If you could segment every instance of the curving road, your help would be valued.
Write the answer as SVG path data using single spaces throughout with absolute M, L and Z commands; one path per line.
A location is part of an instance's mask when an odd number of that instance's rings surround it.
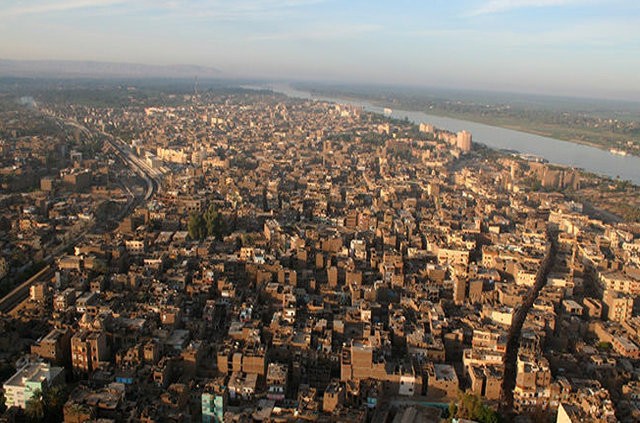
M 134 154 L 125 142 L 104 131 L 96 130 L 99 134 L 104 136 L 109 144 L 113 147 L 122 160 L 137 174 L 145 181 L 147 188 L 143 201 L 148 201 L 158 189 L 160 185 L 160 180 L 162 173 L 157 170 L 151 168 L 141 159 Z M 91 130 L 72 119 L 66 119 L 62 121 L 67 125 L 72 126 L 84 132 L 91 133 Z
M 91 227 L 91 224 L 80 233 L 67 243 L 58 247 L 50 254 L 45 259 L 46 266 L 36 274 L 16 287 L 9 293 L 0 300 L 0 313 L 9 313 L 29 296 L 29 291 L 31 286 L 38 281 L 49 278 L 53 275 L 53 270 L 51 266 L 57 256 L 67 249 L 73 247 L 81 240 Z M 144 180 L 147 187 L 143 199 L 144 202 L 148 201 L 160 187 L 160 179 L 161 173 L 148 167 L 144 161 L 134 155 L 122 141 L 116 139 L 110 134 L 101 131 L 100 133 L 105 136 L 107 140 L 113 147 L 124 163 Z M 64 123 L 90 133 L 89 129 L 72 120 L 63 120 Z M 125 215 L 133 209 L 136 202 L 135 199 L 128 203 L 124 213 Z
M 136 156 L 120 141 L 115 139 L 112 135 L 103 132 L 101 133 L 107 137 L 107 141 L 112 146 L 123 161 L 139 176 L 144 180 L 147 187 L 144 198 L 144 201 L 148 201 L 158 189 L 160 185 L 160 176 L 150 168 L 141 159 Z

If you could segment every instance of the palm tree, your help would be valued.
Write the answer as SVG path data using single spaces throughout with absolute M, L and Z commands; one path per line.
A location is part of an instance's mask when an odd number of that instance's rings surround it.
M 45 410 L 49 421 L 63 421 L 63 408 L 68 396 L 68 391 L 64 385 L 54 385 L 45 391 L 44 398 Z
M 95 417 L 93 410 L 89 407 L 83 404 L 75 403 L 65 406 L 65 421 L 74 422 L 82 422 L 91 419 Z
M 45 406 L 41 390 L 37 389 L 33 393 L 32 397 L 26 401 L 25 408 L 25 414 L 30 422 L 34 422 L 43 421 L 45 414 Z
M 3 413 L 5 410 L 6 412 L 6 398 L 4 395 L 4 393 L 0 393 L 0 413 Z

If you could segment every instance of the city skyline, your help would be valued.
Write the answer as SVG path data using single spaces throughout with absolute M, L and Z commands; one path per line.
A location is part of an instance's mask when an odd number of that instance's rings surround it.
M 431 0 L 426 4 L 323 0 L 13 0 L 0 5 L 0 359 L 0 421 L 33 422 L 135 421 L 140 422 L 381 422 L 518 421 L 640 423 L 640 71 L 638 6 L 628 0 Z
M 38 0 L 1 5 L 0 58 L 20 60 L 80 60 L 140 63 L 155 65 L 186 64 L 219 68 L 225 77 L 290 78 L 295 79 L 445 87 L 640 100 L 640 58 L 636 53 L 640 36 L 640 5 L 630 1 L 568 0 L 468 0 L 452 3 L 437 1 L 430 4 L 365 2 L 339 2 L 327 0 L 209 1 L 173 1 L 71 0 L 48 2 Z

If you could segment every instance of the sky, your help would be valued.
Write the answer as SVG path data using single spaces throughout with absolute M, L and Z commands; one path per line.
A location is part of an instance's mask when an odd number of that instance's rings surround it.
M 166 65 L 184 64 L 216 67 L 227 77 L 313 80 L 539 93 L 598 98 L 616 98 L 640 101 L 640 0 L 205 0 L 0 0 L 0 59 L 88 60 Z

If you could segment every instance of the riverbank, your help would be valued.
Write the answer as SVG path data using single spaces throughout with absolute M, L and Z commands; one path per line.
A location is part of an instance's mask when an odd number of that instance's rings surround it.
M 536 122 L 524 122 L 511 119 L 480 115 L 469 113 L 454 113 L 436 108 L 425 108 L 413 106 L 394 99 L 388 101 L 372 98 L 343 95 L 334 95 L 316 89 L 309 92 L 312 97 L 331 98 L 347 102 L 366 102 L 376 107 L 383 108 L 397 108 L 407 111 L 424 113 L 435 116 L 472 122 L 550 138 L 564 142 L 592 147 L 605 151 L 609 153 L 612 148 L 625 151 L 626 155 L 640 157 L 640 149 L 635 150 L 621 147 L 618 143 L 623 143 L 628 137 L 621 134 L 608 133 L 600 134 L 580 128 L 568 128 L 560 126 L 550 126 L 544 123 Z M 601 138 L 607 138 L 610 141 L 597 142 L 582 138 Z M 546 127 L 546 130 L 541 130 L 540 127 Z
M 433 124 L 435 127 L 455 132 L 466 130 L 472 133 L 474 143 L 483 144 L 492 149 L 512 151 L 542 158 L 553 164 L 575 168 L 598 175 L 606 176 L 614 180 L 627 180 L 640 187 L 640 157 L 629 155 L 615 155 L 606 150 L 589 145 L 567 142 L 552 138 L 530 133 L 471 121 L 433 115 L 418 111 L 396 109 L 392 110 L 390 117 L 403 120 L 407 119 L 416 124 L 424 122 Z M 296 89 L 287 84 L 277 84 L 268 86 L 256 87 L 245 86 L 244 88 L 262 89 L 266 88 L 278 93 L 291 97 L 347 104 L 362 107 L 365 111 L 385 115 L 384 107 L 356 97 L 329 97 L 321 95 L 317 91 L 313 92 Z M 385 107 L 394 106 L 388 100 Z

